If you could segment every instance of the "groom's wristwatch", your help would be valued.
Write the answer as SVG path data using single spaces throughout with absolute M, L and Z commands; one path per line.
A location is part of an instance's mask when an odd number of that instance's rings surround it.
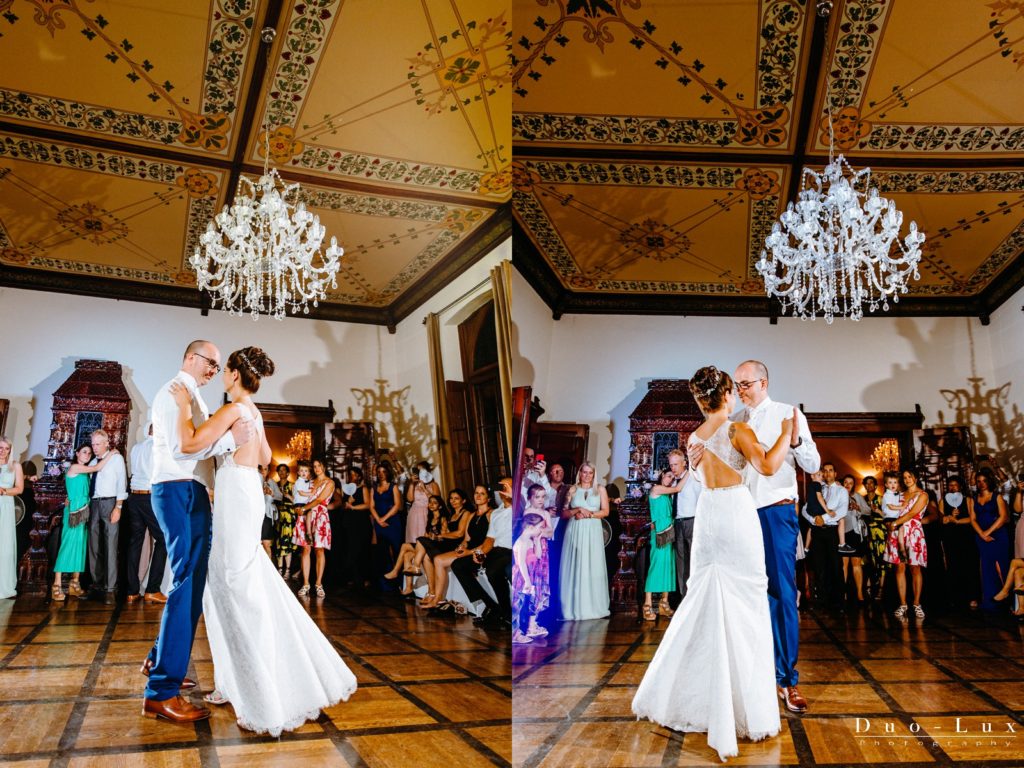
M 791 443 L 790 447 L 795 449 L 796 448 L 800 447 L 803 443 L 804 442 L 802 437 L 801 435 L 796 443 Z

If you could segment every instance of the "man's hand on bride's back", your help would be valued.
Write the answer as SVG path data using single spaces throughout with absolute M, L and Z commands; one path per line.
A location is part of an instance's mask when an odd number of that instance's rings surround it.
M 690 443 L 687 448 L 687 455 L 689 468 L 695 468 L 700 462 L 704 454 L 704 445 L 701 443 Z
M 255 432 L 254 422 L 252 420 L 239 418 L 233 424 L 230 430 L 235 442 L 236 446 L 241 446 L 253 439 Z
M 182 411 L 190 411 L 192 399 L 191 394 L 185 385 L 177 381 L 173 381 L 169 387 L 169 391 L 176 403 Z

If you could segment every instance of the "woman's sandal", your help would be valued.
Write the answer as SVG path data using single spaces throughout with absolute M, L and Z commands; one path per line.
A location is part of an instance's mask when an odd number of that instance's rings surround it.
M 405 575 L 416 576 L 422 575 L 422 568 L 415 567 L 413 568 L 404 569 L 403 572 Z
M 70 583 L 68 587 L 67 594 L 73 596 L 77 597 L 81 597 L 85 595 L 85 593 L 82 589 L 79 581 L 75 580 Z
M 60 586 L 56 585 L 53 585 L 51 591 L 51 599 L 58 602 L 63 601 L 66 599 L 65 595 Z
M 325 592 L 322 585 L 317 585 L 315 589 L 316 595 L 319 598 L 325 598 Z
M 643 619 L 646 621 L 656 621 L 657 617 L 651 605 L 643 605 Z
M 203 696 L 203 701 L 209 704 L 217 706 L 228 704 L 229 700 L 225 697 L 216 689 Z
M 310 586 L 307 584 L 303 586 L 298 590 L 298 596 L 307 596 L 310 590 Z
M 431 607 L 425 604 L 429 603 L 436 598 L 436 595 L 432 593 L 429 593 L 417 603 L 421 607 Z
M 667 600 L 660 600 L 658 606 L 658 614 L 665 617 L 671 617 L 674 615 L 674 611 L 671 608 Z

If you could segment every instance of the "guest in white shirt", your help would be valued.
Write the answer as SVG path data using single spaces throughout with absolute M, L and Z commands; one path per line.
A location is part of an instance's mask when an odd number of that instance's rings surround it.
M 820 465 L 824 482 L 822 493 L 825 503 L 825 514 L 812 517 L 805 509 L 803 516 L 815 527 L 813 535 L 813 544 L 810 555 L 815 572 L 815 578 L 819 599 L 827 606 L 841 608 L 843 601 L 842 567 L 839 549 L 838 525 L 847 517 L 849 504 L 849 495 L 846 489 L 836 481 L 837 475 L 833 462 L 826 462 Z
M 116 453 L 96 475 L 95 484 L 90 505 L 89 535 L 88 540 L 89 568 L 93 583 L 92 588 L 98 598 L 109 604 L 114 602 L 114 594 L 117 588 L 119 523 L 124 501 L 127 497 L 127 481 L 124 457 Z M 96 429 L 91 436 L 91 444 L 96 462 L 105 458 L 110 450 L 109 435 L 102 429 Z
M 547 494 L 551 488 L 546 472 L 547 465 L 542 456 L 538 458 L 533 448 L 527 447 L 523 450 L 522 461 L 522 483 L 520 491 L 523 501 L 528 503 L 528 490 L 533 484 L 541 485 Z
M 460 558 L 452 562 L 452 569 L 470 600 L 484 602 L 486 606 L 481 615 L 474 620 L 474 624 L 494 626 L 502 625 L 511 626 L 511 597 L 510 593 L 512 558 L 512 478 L 505 478 L 500 481 L 499 497 L 503 505 L 492 512 L 485 539 L 482 544 L 473 551 L 471 558 Z M 482 567 L 497 598 L 497 602 L 488 595 L 476 578 L 477 571 Z
M 690 554 L 693 538 L 693 528 L 697 504 L 702 488 L 700 482 L 695 473 L 688 471 L 685 455 L 680 449 L 674 449 L 668 453 L 669 467 L 676 479 L 676 485 L 682 489 L 673 496 L 675 539 L 675 568 L 677 588 L 682 599 L 686 596 L 686 584 L 689 578 Z
M 152 508 L 151 497 L 151 478 L 153 466 L 153 430 L 150 424 L 147 438 L 134 446 L 130 454 L 130 493 L 125 503 L 129 540 L 127 555 L 127 603 L 133 603 L 140 599 L 140 575 L 143 546 L 147 530 L 151 536 L 152 547 L 144 598 L 147 603 L 166 603 L 167 599 L 160 589 L 165 570 L 167 553 L 164 537 Z

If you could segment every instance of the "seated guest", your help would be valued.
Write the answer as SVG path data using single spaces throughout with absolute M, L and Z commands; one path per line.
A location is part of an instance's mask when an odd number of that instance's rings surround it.
M 94 457 L 90 444 L 83 444 L 75 453 L 73 462 L 65 474 L 65 484 L 67 499 L 64 507 L 61 542 L 54 566 L 54 579 L 51 595 L 53 601 L 64 601 L 65 596 L 61 588 L 61 578 L 64 573 L 72 574 L 67 593 L 77 597 L 85 596 L 79 581 L 80 573 L 85 571 L 90 500 L 89 475 L 100 471 L 116 452 L 111 450 L 100 463 L 89 466 Z M 138 583 L 136 575 L 136 588 Z
M 405 582 L 401 591 L 401 595 L 410 595 L 413 590 L 413 579 L 422 573 L 422 564 L 426 551 L 418 539 L 422 538 L 431 541 L 435 541 L 447 533 L 447 520 L 444 513 L 444 500 L 437 494 L 429 496 L 427 503 L 427 516 L 425 530 L 422 536 L 418 538 L 415 544 L 403 543 L 393 569 L 384 575 L 387 580 L 398 578 L 399 574 L 405 574 Z
M 153 442 L 151 424 L 147 438 L 134 446 L 130 454 L 131 473 L 128 498 L 125 503 L 129 537 L 127 557 L 127 603 L 133 603 L 140 598 L 140 575 L 143 544 L 147 530 L 152 540 L 152 549 L 144 600 L 151 603 L 166 603 L 167 599 L 160 589 L 164 574 L 167 554 L 164 536 L 152 508 L 151 497 L 151 482 Z
M 407 513 L 405 532 L 405 544 L 414 545 L 419 537 L 424 534 L 428 525 L 428 501 L 430 496 L 440 496 L 440 488 L 431 473 L 431 464 L 426 461 L 421 461 L 413 467 L 413 472 L 406 485 L 404 494 L 406 502 L 410 504 Z
M 432 585 L 432 591 L 435 595 L 434 600 L 421 604 L 425 608 L 441 611 L 453 610 L 454 606 L 443 597 L 447 592 L 449 572 L 454 560 L 471 557 L 474 549 L 481 546 L 486 536 L 489 527 L 492 508 L 491 495 L 485 486 L 477 485 L 474 489 L 473 502 L 474 510 L 467 523 L 463 540 L 459 542 L 455 549 L 432 558 L 434 575 Z
M 454 561 L 451 569 L 471 601 L 485 603 L 485 609 L 473 622 L 478 625 L 508 625 L 511 621 L 512 613 L 510 592 L 512 553 L 512 478 L 503 478 L 499 495 L 503 505 L 492 512 L 486 537 L 481 545 L 472 551 L 472 558 L 461 558 Z M 476 576 L 477 570 L 482 566 L 497 598 L 497 603 L 490 597 L 480 584 Z
M 993 599 L 998 602 L 1006 599 L 1012 594 L 1016 596 L 1017 607 L 1012 614 L 1018 617 L 1024 617 L 1024 559 L 1020 558 L 1011 559 L 1005 582 L 1001 590 L 994 595 Z
M 424 554 L 420 559 L 428 584 L 428 592 L 418 604 L 422 607 L 432 607 L 437 601 L 434 586 L 434 559 L 457 548 L 464 539 L 469 523 L 475 508 L 467 503 L 466 492 L 456 487 L 448 495 L 449 505 L 445 532 L 433 538 L 421 537 L 416 544 L 424 550 Z

